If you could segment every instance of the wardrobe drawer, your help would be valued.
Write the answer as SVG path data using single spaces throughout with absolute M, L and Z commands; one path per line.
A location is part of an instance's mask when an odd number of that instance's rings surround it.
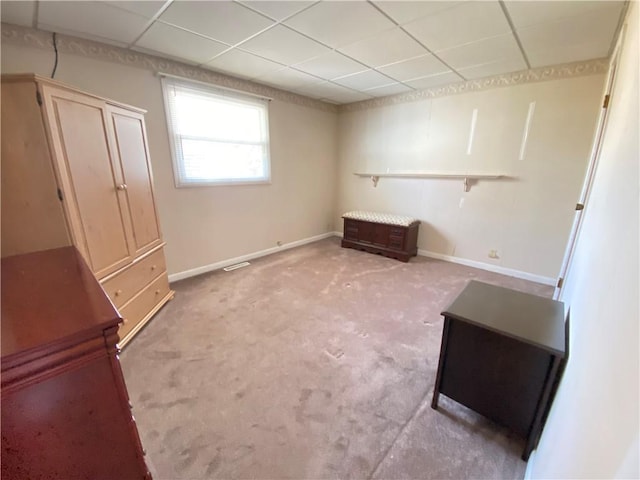
M 118 332 L 121 340 L 143 319 L 153 310 L 156 305 L 167 296 L 170 290 L 167 275 L 162 275 L 151 283 L 147 287 L 128 303 L 123 307 L 119 309 L 120 315 L 124 318 L 124 322 L 121 326 Z
M 130 265 L 117 274 L 102 283 L 103 288 L 117 308 L 121 307 L 160 274 L 166 270 L 165 257 L 162 249 L 159 250 L 137 262 Z

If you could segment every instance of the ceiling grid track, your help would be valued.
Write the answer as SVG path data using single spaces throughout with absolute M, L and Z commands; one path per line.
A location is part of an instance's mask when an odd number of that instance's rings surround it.
M 527 69 L 531 69 L 531 65 L 527 55 L 517 32 L 515 26 L 511 17 L 503 0 L 499 0 L 499 4 L 501 8 L 510 27 L 511 31 L 520 50 L 524 60 L 527 66 Z

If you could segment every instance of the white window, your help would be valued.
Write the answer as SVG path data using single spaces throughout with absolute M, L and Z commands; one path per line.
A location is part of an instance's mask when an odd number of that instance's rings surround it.
M 162 80 L 173 160 L 175 180 L 178 187 L 228 184 L 265 183 L 270 181 L 269 135 L 268 130 L 268 100 L 211 86 L 186 81 L 164 76 Z

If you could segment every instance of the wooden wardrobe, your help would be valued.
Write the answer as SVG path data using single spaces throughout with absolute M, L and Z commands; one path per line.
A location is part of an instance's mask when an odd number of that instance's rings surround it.
M 155 202 L 143 110 L 99 97 L 55 81 L 32 74 L 2 75 L 2 127 L 1 158 L 2 178 L 1 245 L 3 257 L 71 245 L 76 246 L 124 319 L 119 331 L 120 345 L 125 345 L 174 294 L 169 287 L 161 234 Z

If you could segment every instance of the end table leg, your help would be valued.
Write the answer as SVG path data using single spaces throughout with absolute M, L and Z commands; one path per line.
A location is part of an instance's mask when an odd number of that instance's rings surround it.
M 446 352 L 448 340 L 449 330 L 451 320 L 447 317 L 445 317 L 441 343 L 441 347 L 440 352 L 439 361 L 433 395 L 431 406 L 433 409 L 437 409 L 439 397 L 442 378 L 446 356 Z

